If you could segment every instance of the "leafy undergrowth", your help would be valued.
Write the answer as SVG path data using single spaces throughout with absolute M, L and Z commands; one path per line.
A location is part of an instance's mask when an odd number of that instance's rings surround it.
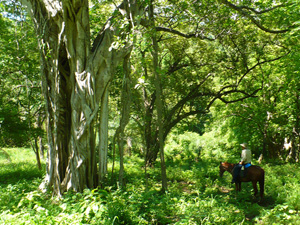
M 43 194 L 37 190 L 44 174 L 37 169 L 34 163 L 34 154 L 26 149 L 5 149 L 10 156 L 10 160 L 0 159 L 0 224 L 7 224 L 150 224 L 293 224 L 299 224 L 300 208 L 300 173 L 298 169 L 298 164 L 284 164 L 266 163 L 262 165 L 266 172 L 265 200 L 261 201 L 252 197 L 252 187 L 250 183 L 242 185 L 242 192 L 236 194 L 228 173 L 221 179 L 218 175 L 218 161 L 204 160 L 198 162 L 181 160 L 168 165 L 168 181 L 169 189 L 167 193 L 161 193 L 159 165 L 148 170 L 147 188 L 146 185 L 142 160 L 134 157 L 126 161 L 126 178 L 127 182 L 125 191 L 118 189 L 117 185 L 102 189 L 86 190 L 82 193 L 67 192 L 60 200 L 52 197 L 51 193 Z

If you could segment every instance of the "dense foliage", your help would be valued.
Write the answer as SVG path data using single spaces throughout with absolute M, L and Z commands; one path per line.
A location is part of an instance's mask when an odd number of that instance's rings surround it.
M 35 168 L 33 163 L 34 156 L 29 149 L 5 149 L 0 151 L 0 176 L 1 180 L 0 187 L 0 224 L 7 224 L 256 224 L 282 224 L 283 220 L 287 224 L 298 224 L 300 205 L 299 182 L 300 176 L 297 164 L 266 162 L 262 166 L 266 172 L 265 200 L 261 203 L 252 197 L 252 185 L 248 183 L 242 184 L 242 193 L 236 194 L 233 187 L 230 183 L 231 178 L 228 173 L 220 179 L 218 167 L 222 150 L 217 150 L 212 154 L 210 149 L 203 149 L 198 162 L 189 159 L 188 155 L 180 154 L 180 159 L 178 154 L 174 154 L 175 162 L 167 160 L 169 180 L 169 190 L 166 194 L 160 192 L 159 167 L 155 167 L 150 170 L 151 177 L 148 181 L 148 185 L 144 182 L 143 161 L 136 157 L 126 158 L 127 178 L 127 187 L 125 192 L 114 185 L 103 189 L 86 190 L 82 193 L 67 192 L 61 199 L 52 198 L 51 193 L 38 192 L 37 188 L 44 174 Z M 188 140 L 191 135 L 179 138 Z
M 0 3 L 0 30 L 1 34 L 0 41 L 0 77 L 1 81 L 0 92 L 0 146 L 28 146 L 35 137 L 39 136 L 42 132 L 41 127 L 42 119 L 41 117 L 43 105 L 41 95 L 39 63 L 39 53 L 32 23 L 26 17 L 19 4 L 9 5 L 1 2 Z

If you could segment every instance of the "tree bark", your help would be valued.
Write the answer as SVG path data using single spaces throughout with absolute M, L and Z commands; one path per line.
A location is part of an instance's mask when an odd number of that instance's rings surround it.
M 31 143 L 32 147 L 36 157 L 37 165 L 39 170 L 42 170 L 42 167 L 40 158 L 40 154 L 38 144 L 38 137 L 34 137 L 33 143 Z
M 105 176 L 107 173 L 107 164 L 108 144 L 108 111 L 109 113 L 108 105 L 109 101 L 108 94 L 109 96 L 108 86 L 101 102 L 100 118 L 99 133 L 99 169 L 98 174 L 99 178 L 99 186 L 103 186 Z
M 130 55 L 127 55 L 124 59 L 123 65 L 124 75 L 122 91 L 121 96 L 121 113 L 120 124 L 115 134 L 117 138 L 119 150 L 120 158 L 119 184 L 122 188 L 123 187 L 125 186 L 124 175 L 125 172 L 124 167 L 124 143 L 125 133 L 124 135 L 125 128 L 129 121 L 130 117 L 131 92 L 130 71 L 130 62 L 129 64 Z
M 164 133 L 163 112 L 162 93 L 160 75 L 158 71 L 159 70 L 158 57 L 158 46 L 155 29 L 154 11 L 153 0 L 151 0 L 150 7 L 149 15 L 151 23 L 152 23 L 152 39 L 153 49 L 151 53 L 152 53 L 153 59 L 153 72 L 155 76 L 156 99 L 157 117 L 158 133 L 158 137 L 160 157 L 161 168 L 162 186 L 162 190 L 163 192 L 167 191 L 167 181 L 166 168 L 164 156 Z
M 51 187 L 54 193 L 58 195 L 67 190 L 81 191 L 85 188 L 92 188 L 97 186 L 97 170 L 96 165 L 94 123 L 101 105 L 105 117 L 108 92 L 107 88 L 113 75 L 113 70 L 119 63 L 131 50 L 131 44 L 127 34 L 120 24 L 114 23 L 113 18 L 108 20 L 103 30 L 99 33 L 92 46 L 90 42 L 89 11 L 88 0 L 59 1 L 55 0 L 19 0 L 26 5 L 29 13 L 33 19 L 39 39 L 39 45 L 41 53 L 42 86 L 46 102 L 47 120 L 47 135 L 49 148 L 47 164 L 47 176 L 41 188 Z M 134 23 L 133 19 L 140 11 L 135 1 L 124 0 L 116 10 L 115 16 L 125 18 L 129 21 L 128 25 Z M 107 126 L 106 118 L 101 118 L 102 121 L 100 130 L 104 132 Z M 116 37 L 120 37 L 125 45 L 115 46 Z M 101 172 L 105 172 L 105 161 L 100 161 Z M 104 136 L 100 145 L 105 146 L 108 138 Z M 100 160 L 106 160 L 105 154 Z

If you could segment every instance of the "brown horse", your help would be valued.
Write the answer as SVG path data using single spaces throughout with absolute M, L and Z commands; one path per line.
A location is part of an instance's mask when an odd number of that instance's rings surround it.
M 264 189 L 264 171 L 261 167 L 253 165 L 246 169 L 246 173 L 245 177 L 239 177 L 235 183 L 236 187 L 236 191 L 241 191 L 241 182 L 250 182 L 251 180 L 254 190 L 254 195 L 256 198 L 258 191 L 257 186 L 257 182 L 259 182 L 260 190 L 260 194 L 261 200 L 263 199 Z M 226 162 L 221 162 L 220 165 L 220 177 L 222 177 L 225 171 L 227 171 L 233 175 L 233 169 L 236 164 L 234 164 Z

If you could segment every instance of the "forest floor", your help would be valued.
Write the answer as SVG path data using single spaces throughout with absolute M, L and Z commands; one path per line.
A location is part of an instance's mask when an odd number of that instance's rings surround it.
M 228 172 L 220 179 L 219 174 L 219 159 L 204 158 L 198 161 L 190 159 L 181 159 L 177 161 L 167 162 L 168 192 L 161 193 L 159 162 L 152 168 L 148 168 L 147 182 L 145 178 L 143 160 L 137 157 L 126 158 L 126 186 L 125 190 L 120 190 L 117 184 L 108 184 L 105 189 L 86 190 L 82 193 L 67 192 L 61 199 L 53 197 L 51 193 L 41 193 L 38 188 L 46 172 L 37 170 L 34 153 L 30 149 L 22 148 L 8 148 L 0 150 L 0 224 L 147 224 L 300 224 L 300 177 L 299 164 L 276 162 L 263 162 L 260 166 L 264 168 L 266 173 L 265 182 L 265 198 L 261 202 L 259 198 L 254 198 L 251 183 L 243 183 L 241 193 L 235 193 L 234 185 L 230 184 L 231 176 Z M 108 180 L 112 181 L 109 173 Z

